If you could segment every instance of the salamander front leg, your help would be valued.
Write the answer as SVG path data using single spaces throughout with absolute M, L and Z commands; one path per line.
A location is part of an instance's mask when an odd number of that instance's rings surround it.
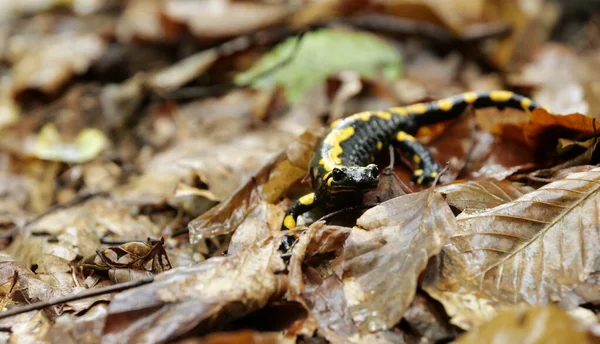
M 296 201 L 293 204 L 286 212 L 282 225 L 281 230 L 288 230 L 292 229 L 296 227 L 296 221 L 297 217 L 304 213 L 309 211 L 315 207 L 316 199 L 314 192 L 308 194 L 301 197 Z M 288 251 L 297 239 L 291 235 L 286 235 L 283 239 L 279 249 L 284 252 Z
M 415 163 L 416 168 L 413 172 L 412 181 L 419 185 L 427 185 L 432 182 L 441 170 L 441 168 L 437 163 L 429 151 L 412 136 L 405 132 L 401 131 L 396 134 L 396 144 L 402 151 L 405 154 Z

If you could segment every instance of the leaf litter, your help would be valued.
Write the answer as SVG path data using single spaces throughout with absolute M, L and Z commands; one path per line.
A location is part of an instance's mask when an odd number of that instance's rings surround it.
M 0 340 L 7 342 L 135 343 L 140 342 L 256 343 L 561 342 L 598 342 L 600 232 L 597 199 L 600 174 L 596 139 L 598 39 L 593 18 L 570 17 L 576 2 L 472 1 L 371 3 L 358 1 L 302 4 L 216 0 L 201 3 L 155 0 L 119 2 L 42 2 L 0 6 L 0 266 Z M 527 113 L 505 109 L 468 110 L 456 121 L 420 128 L 417 139 L 429 148 L 438 162 L 449 167 L 436 187 L 424 188 L 409 183 L 411 162 L 385 148 L 377 161 L 382 171 L 380 185 L 356 207 L 338 210 L 318 209 L 299 218 L 299 227 L 287 233 L 279 231 L 284 213 L 294 200 L 310 190 L 308 171 L 311 155 L 329 122 L 353 113 L 438 99 L 464 91 L 508 89 L 530 96 L 546 108 Z M 298 238 L 291 252 L 282 256 L 278 248 L 284 233 Z M 561 41 L 565 35 L 564 21 L 583 28 L 575 35 L 581 42 Z

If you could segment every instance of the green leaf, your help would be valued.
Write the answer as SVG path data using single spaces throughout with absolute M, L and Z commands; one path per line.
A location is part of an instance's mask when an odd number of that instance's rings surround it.
M 329 76 L 341 71 L 353 70 L 359 73 L 363 78 L 372 79 L 381 76 L 387 79 L 397 79 L 401 73 L 401 55 L 393 46 L 371 34 L 360 32 L 355 32 L 327 29 L 323 29 L 305 34 L 296 51 L 296 37 L 290 38 L 280 44 L 264 56 L 249 70 L 238 75 L 235 80 L 236 85 L 249 85 L 255 88 L 271 88 L 277 85 L 285 86 L 287 98 L 291 102 L 296 102 L 311 88 L 325 80 Z M 291 57 L 291 60 L 278 67 L 284 60 Z

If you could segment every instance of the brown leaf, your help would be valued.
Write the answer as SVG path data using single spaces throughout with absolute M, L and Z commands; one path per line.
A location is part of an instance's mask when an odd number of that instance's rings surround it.
M 412 330 L 420 337 L 424 337 L 430 342 L 437 342 L 446 340 L 455 337 L 455 333 L 444 319 L 444 315 L 437 309 L 432 301 L 424 297 L 418 292 L 410 307 L 406 311 L 403 318 L 411 327 Z
M 180 344 L 256 344 L 278 344 L 283 343 L 278 333 L 268 333 L 249 330 L 239 330 L 241 331 L 229 332 L 219 332 L 213 333 L 202 338 L 187 339 L 177 342 Z
M 14 84 L 14 92 L 19 93 L 27 89 L 34 89 L 49 94 L 54 94 L 72 77 L 86 72 L 92 63 L 99 58 L 106 48 L 106 44 L 98 34 L 63 34 L 44 40 L 41 44 L 30 51 L 13 66 Z
M 222 38 L 223 37 L 239 35 L 272 25 L 279 23 L 289 14 L 291 9 L 284 5 L 264 3 L 242 2 L 238 2 L 226 0 L 213 0 L 204 2 L 170 2 L 164 3 L 163 14 L 168 18 L 176 22 L 183 23 L 187 25 L 192 33 L 200 37 Z
M 549 140 L 555 141 L 560 137 L 565 137 L 573 139 L 578 139 L 582 137 L 591 137 L 594 133 L 592 117 L 581 114 L 558 115 L 552 114 L 545 110 L 540 108 L 533 111 L 530 120 L 524 128 L 524 135 L 530 145 L 535 146 L 543 144 Z
M 390 328 L 398 322 L 414 297 L 419 274 L 425 269 L 428 259 L 439 252 L 448 235 L 454 232 L 456 226 L 454 216 L 446 203 L 440 195 L 430 189 L 421 192 L 402 196 L 386 202 L 369 210 L 359 218 L 345 244 L 343 281 L 346 296 L 354 321 L 359 324 L 362 330 L 376 331 Z
M 498 181 L 491 179 L 489 180 L 471 181 L 446 185 L 437 188 L 436 191 L 443 195 L 448 203 L 460 211 L 469 210 L 481 210 L 495 207 L 514 200 L 521 196 L 534 190 L 533 188 L 506 180 Z
M 308 168 L 308 162 L 317 143 L 318 138 L 307 131 L 288 146 L 288 150 L 270 161 L 245 184 L 226 200 L 189 223 L 190 237 L 192 243 L 196 243 L 203 239 L 233 232 L 246 218 L 253 210 L 261 200 L 272 203 L 276 202 L 289 187 L 305 175 Z
M 511 139 L 498 138 L 489 133 L 478 133 L 476 136 L 476 143 L 471 153 L 468 163 L 464 172 L 464 177 L 479 179 L 490 178 L 502 180 L 518 171 L 524 166 L 529 166 L 536 157 L 533 151 L 528 149 L 523 149 L 523 144 Z
M 47 336 L 48 340 L 53 343 L 61 342 L 89 344 L 100 343 L 106 317 L 108 313 L 106 305 L 101 304 L 93 307 L 84 314 L 79 316 L 76 316 L 70 313 L 65 313 L 56 319 L 55 323 L 50 329 Z
M 587 337 L 585 331 L 580 324 L 564 312 L 553 306 L 527 308 L 519 307 L 501 312 L 493 319 L 481 327 L 458 338 L 455 343 L 459 344 L 480 343 L 486 342 L 499 344 L 518 343 L 526 344 L 543 343 L 593 343 Z
M 285 268 L 278 249 L 281 238 L 270 238 L 248 249 L 226 257 L 214 257 L 196 266 L 174 269 L 159 275 L 154 283 L 117 294 L 110 305 L 103 340 L 108 343 L 123 343 L 150 340 L 154 342 L 168 341 L 185 334 L 194 329 L 204 331 L 212 329 L 216 326 L 233 320 L 265 306 L 270 299 L 277 299 L 282 295 L 285 289 L 282 278 L 275 273 Z
M 600 248 L 600 224 L 597 210 L 600 193 L 600 168 L 591 171 L 571 174 L 564 179 L 549 184 L 537 190 L 524 195 L 513 201 L 481 212 L 462 214 L 457 217 L 458 230 L 451 238 L 451 243 L 444 248 L 446 258 L 443 276 L 457 280 L 467 289 L 480 292 L 493 300 L 509 303 L 543 304 L 560 301 L 569 305 L 587 301 L 572 294 L 572 290 L 583 284 L 590 273 L 594 271 Z

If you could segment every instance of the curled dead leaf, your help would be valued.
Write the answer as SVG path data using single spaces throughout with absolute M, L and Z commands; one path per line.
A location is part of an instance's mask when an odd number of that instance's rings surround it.
M 346 241 L 343 256 L 343 279 L 345 294 L 354 320 L 360 327 L 363 332 L 367 330 L 373 332 L 391 328 L 399 322 L 405 310 L 411 303 L 416 291 L 418 276 L 425 268 L 430 257 L 436 255 L 445 243 L 448 236 L 456 230 L 456 222 L 451 210 L 442 197 L 431 189 L 402 196 L 383 203 L 369 210 L 358 219 L 357 224 Z
M 285 266 L 278 249 L 281 238 L 269 238 L 248 249 L 226 257 L 214 257 L 196 266 L 174 269 L 159 275 L 153 283 L 118 294 L 111 303 L 102 340 L 113 343 L 124 343 L 143 340 L 158 342 L 168 341 L 188 333 L 192 330 L 199 331 L 209 330 L 263 307 L 272 299 L 279 299 L 286 290 L 284 276 L 275 274 L 283 270 Z
M 315 135 L 306 132 L 289 145 L 288 150 L 282 153 L 270 161 L 245 184 L 238 189 L 234 194 L 217 206 L 193 220 L 189 223 L 190 239 L 192 243 L 196 243 L 203 239 L 233 232 L 246 218 L 262 200 L 271 203 L 276 203 L 287 189 L 305 175 L 308 168 L 308 163 L 318 139 Z

